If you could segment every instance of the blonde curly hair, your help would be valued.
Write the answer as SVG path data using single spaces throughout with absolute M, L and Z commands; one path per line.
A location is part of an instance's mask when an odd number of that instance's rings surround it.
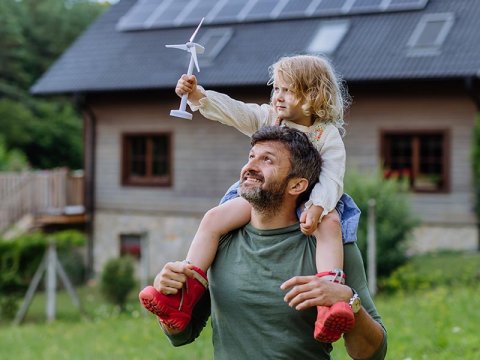
M 279 76 L 291 86 L 291 90 L 295 93 L 298 99 L 298 103 L 303 102 L 302 108 L 306 116 L 312 115 L 313 121 L 319 119 L 325 123 L 331 123 L 337 127 L 343 136 L 345 132 L 344 125 L 344 113 L 350 104 L 350 99 L 342 80 L 335 72 L 331 64 L 325 57 L 310 55 L 297 55 L 279 58 L 279 60 L 269 67 L 270 80 L 268 81 L 268 85 L 274 84 L 274 77 Z

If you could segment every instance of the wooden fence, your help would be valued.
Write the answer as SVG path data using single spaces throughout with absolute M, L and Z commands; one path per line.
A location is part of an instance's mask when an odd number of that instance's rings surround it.
M 66 206 L 84 206 L 84 179 L 82 173 L 72 172 L 64 168 L 51 170 L 29 171 L 18 173 L 0 172 L 0 234 L 24 216 L 30 214 L 38 214 L 42 213 L 61 214 L 64 210 Z

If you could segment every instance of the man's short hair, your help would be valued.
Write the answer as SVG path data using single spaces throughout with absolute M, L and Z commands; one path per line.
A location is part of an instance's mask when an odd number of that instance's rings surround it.
M 287 177 L 289 179 L 297 177 L 306 178 L 309 183 L 308 189 L 300 197 L 300 201 L 307 200 L 311 190 L 318 180 L 321 169 L 321 158 L 318 151 L 311 142 L 306 134 L 298 130 L 284 126 L 264 126 L 253 134 L 251 140 L 252 148 L 256 143 L 268 141 L 276 141 L 285 145 L 290 153 L 290 161 L 291 167 L 290 172 Z

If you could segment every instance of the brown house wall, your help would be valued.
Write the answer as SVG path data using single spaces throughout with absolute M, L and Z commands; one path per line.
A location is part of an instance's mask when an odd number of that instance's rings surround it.
M 449 137 L 448 152 L 449 176 L 450 182 L 449 191 L 441 194 L 412 194 L 412 201 L 414 209 L 422 221 L 429 223 L 446 224 L 474 224 L 472 180 L 470 151 L 472 137 L 471 135 L 475 117 L 475 108 L 473 103 L 467 96 L 447 94 L 442 94 L 433 96 L 385 95 L 359 95 L 355 96 L 348 118 L 347 135 L 345 139 L 347 151 L 347 158 L 348 168 L 357 168 L 363 171 L 369 171 L 379 169 L 381 156 L 380 145 L 381 132 L 387 130 L 446 130 Z

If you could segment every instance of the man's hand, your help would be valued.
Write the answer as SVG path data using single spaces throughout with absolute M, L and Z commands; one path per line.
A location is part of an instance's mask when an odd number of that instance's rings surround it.
M 285 296 L 284 299 L 289 305 L 297 310 L 303 310 L 310 307 L 322 305 L 325 306 L 330 306 L 337 302 L 343 301 L 347 302 L 352 296 L 352 290 L 348 286 L 335 283 L 312 275 L 310 276 L 297 276 L 288 280 L 281 285 L 282 290 L 290 289 Z
M 192 278 L 194 275 L 193 269 L 191 271 L 192 265 L 185 262 L 176 261 L 178 262 L 170 262 L 165 265 L 161 271 L 155 278 L 153 286 L 156 290 L 166 295 L 175 294 L 182 288 L 188 277 Z
M 312 205 L 305 209 L 302 213 L 300 219 L 300 228 L 303 234 L 308 235 L 312 235 L 317 228 L 319 221 L 324 210 L 322 206 Z

